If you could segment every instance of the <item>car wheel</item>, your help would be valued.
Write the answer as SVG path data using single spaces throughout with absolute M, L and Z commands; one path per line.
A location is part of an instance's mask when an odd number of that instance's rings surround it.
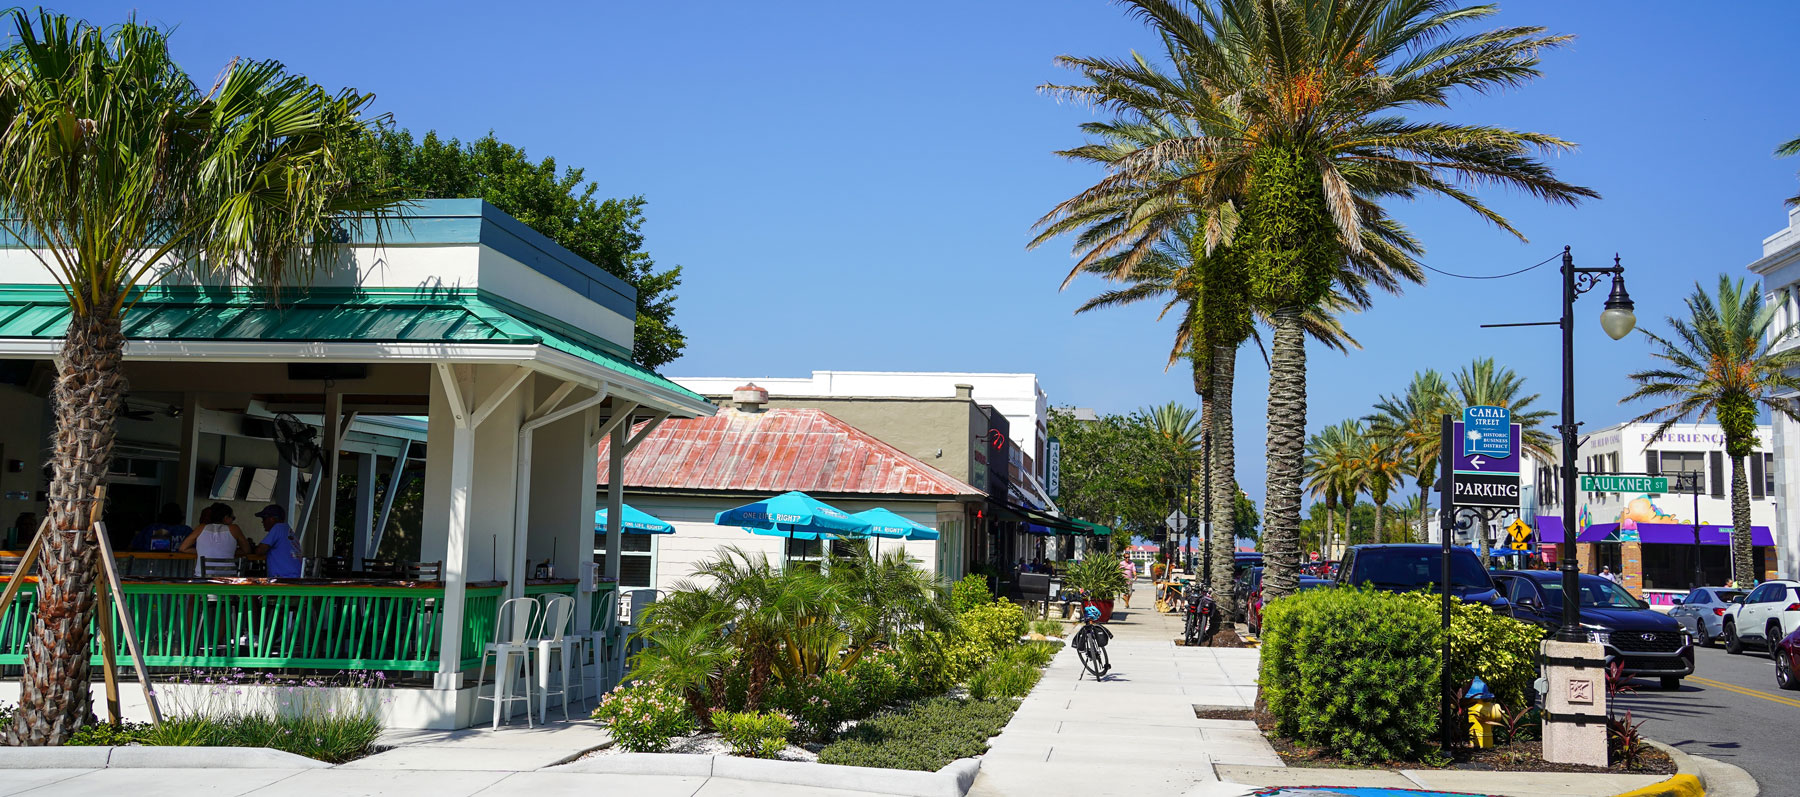
M 1682 678 L 1678 676 L 1663 676 L 1661 679 L 1661 688 L 1665 691 L 1672 691 L 1679 690 Z
M 1780 643 L 1784 636 L 1778 623 L 1772 621 L 1768 627 L 1764 638 L 1765 644 L 1771 659 L 1779 659 L 1781 655 Z
M 1727 653 L 1735 655 L 1743 652 L 1742 640 L 1737 635 L 1735 624 L 1728 619 L 1724 624 L 1725 648 Z
M 1712 647 L 1716 641 L 1707 632 L 1704 620 L 1697 620 L 1696 625 L 1696 630 L 1694 634 L 1694 642 L 1697 646 L 1704 647 Z
M 1786 690 L 1800 690 L 1800 680 L 1797 680 L 1793 667 L 1793 655 L 1784 652 L 1776 658 L 1777 683 L 1780 688 Z

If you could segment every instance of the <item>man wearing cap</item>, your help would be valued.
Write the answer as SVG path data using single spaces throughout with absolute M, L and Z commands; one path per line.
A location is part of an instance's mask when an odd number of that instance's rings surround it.
M 301 559 L 293 541 L 291 527 L 285 522 L 286 516 L 285 509 L 277 504 L 270 504 L 256 514 L 265 527 L 265 534 L 254 549 L 256 553 L 266 555 L 268 575 L 272 578 L 301 578 Z

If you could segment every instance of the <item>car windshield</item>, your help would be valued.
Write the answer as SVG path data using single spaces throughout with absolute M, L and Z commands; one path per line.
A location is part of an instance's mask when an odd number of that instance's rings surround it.
M 1440 551 L 1421 549 L 1368 549 L 1360 552 L 1354 563 L 1354 573 L 1350 583 L 1368 583 L 1383 587 L 1416 588 L 1431 584 L 1442 583 L 1442 555 Z M 1492 588 L 1491 581 L 1476 556 L 1452 554 L 1451 559 L 1451 586 L 1486 590 Z
M 1579 581 L 1580 606 L 1587 608 L 1626 609 L 1641 609 L 1641 605 L 1627 590 L 1612 582 L 1595 576 L 1584 576 Z M 1547 602 L 1552 606 L 1562 606 L 1562 583 L 1556 579 L 1537 582 L 1544 591 Z

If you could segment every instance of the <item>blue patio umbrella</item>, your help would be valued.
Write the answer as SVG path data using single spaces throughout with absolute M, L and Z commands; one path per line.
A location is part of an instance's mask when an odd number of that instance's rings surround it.
M 790 492 L 720 512 L 715 517 L 715 525 L 740 526 L 750 533 L 804 540 L 865 537 L 871 533 L 871 524 L 798 491 Z
M 879 538 L 919 540 L 936 540 L 939 536 L 937 531 L 884 508 L 879 507 L 854 514 L 854 517 L 868 521 L 871 525 L 870 536 L 877 538 L 876 549 L 879 552 Z
M 622 517 L 621 528 L 623 532 L 641 534 L 675 534 L 675 529 L 671 524 L 656 517 L 627 505 L 622 505 Z M 595 534 L 603 534 L 607 532 L 608 512 L 605 508 L 595 511 Z

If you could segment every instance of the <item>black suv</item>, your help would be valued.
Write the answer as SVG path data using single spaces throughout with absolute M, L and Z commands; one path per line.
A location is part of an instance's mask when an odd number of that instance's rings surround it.
M 1354 546 L 1347 549 L 1336 579 L 1338 585 L 1367 585 L 1393 592 L 1433 590 L 1443 583 L 1441 546 L 1428 544 L 1370 544 Z M 1508 601 L 1500 594 L 1476 555 L 1465 547 L 1451 550 L 1451 575 L 1449 582 L 1451 593 L 1464 601 L 1480 603 L 1498 612 L 1508 612 Z
M 1596 575 L 1578 575 L 1581 627 L 1605 647 L 1608 661 L 1622 661 L 1624 674 L 1635 677 L 1660 678 L 1663 689 L 1678 689 L 1682 678 L 1693 673 L 1695 658 L 1691 637 L 1677 620 L 1654 610 L 1620 586 Z M 1561 627 L 1563 607 L 1561 573 L 1552 571 L 1498 571 L 1493 577 L 1508 593 L 1514 618 L 1541 626 L 1553 633 Z

